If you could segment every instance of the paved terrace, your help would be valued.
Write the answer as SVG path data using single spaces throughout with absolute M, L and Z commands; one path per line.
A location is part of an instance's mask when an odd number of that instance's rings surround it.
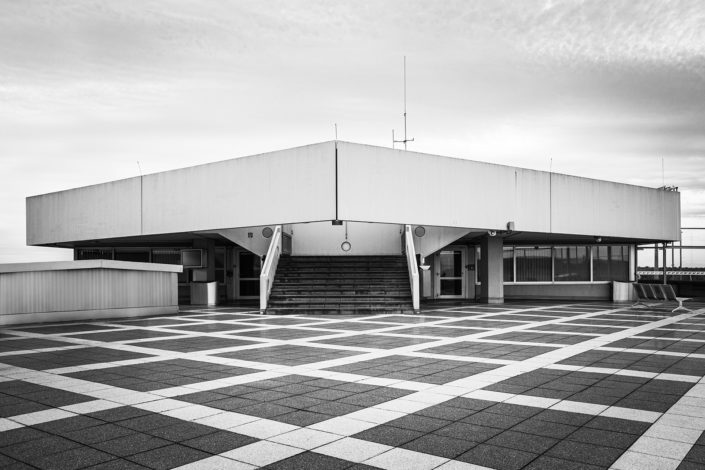
M 523 469 L 693 469 L 705 466 L 705 309 L 673 314 L 667 309 L 631 309 L 607 303 L 428 306 L 421 316 L 261 316 L 242 308 L 190 309 L 177 316 L 5 328 L 0 335 L 0 468 L 187 469 L 250 468 L 295 469 Z

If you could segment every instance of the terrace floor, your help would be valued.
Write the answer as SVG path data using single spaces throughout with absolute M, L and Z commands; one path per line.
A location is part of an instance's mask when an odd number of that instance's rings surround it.
M 672 312 L 664 308 L 632 308 L 610 303 L 509 303 L 502 305 L 429 305 L 418 315 L 322 316 L 262 316 L 244 308 L 185 308 L 176 316 L 7 327 L 0 330 L 0 468 L 92 469 L 252 469 L 481 469 L 693 469 L 705 467 L 705 304 L 691 304 L 692 313 Z

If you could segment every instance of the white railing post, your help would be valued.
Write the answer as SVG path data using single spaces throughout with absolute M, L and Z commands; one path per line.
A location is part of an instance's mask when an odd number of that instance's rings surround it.
M 415 313 L 419 313 L 420 309 L 420 293 L 419 274 L 414 245 L 413 241 L 413 237 L 410 225 L 405 225 L 404 232 L 404 244 L 407 261 L 408 266 L 413 308 Z
M 262 268 L 260 276 L 260 313 L 264 314 L 266 311 L 279 259 L 282 252 L 282 226 L 276 226 Z

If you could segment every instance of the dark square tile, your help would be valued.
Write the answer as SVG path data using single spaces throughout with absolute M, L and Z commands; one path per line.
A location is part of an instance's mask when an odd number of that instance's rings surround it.
M 88 447 L 81 447 L 45 456 L 39 460 L 33 461 L 33 465 L 46 470 L 71 470 L 83 468 L 112 460 L 115 458 L 111 455 Z
M 82 446 L 78 443 L 59 436 L 50 435 L 50 436 L 18 443 L 2 448 L 2 453 L 14 459 L 24 462 L 32 464 L 48 455 L 72 449 Z M 41 448 L 41 454 L 36 451 Z
M 478 443 L 483 442 L 500 433 L 503 430 L 497 428 L 466 423 L 461 421 L 462 422 L 456 422 L 435 431 L 433 433 L 441 436 L 454 438 L 473 441 Z
M 85 331 L 104 330 L 113 329 L 117 327 L 110 326 L 96 325 L 88 323 L 77 323 L 75 324 L 59 324 L 42 326 L 26 327 L 22 327 L 12 328 L 20 331 L 43 334 L 61 334 Z
M 180 352 L 195 352 L 254 344 L 254 342 L 232 338 L 222 338 L 211 336 L 199 336 L 193 337 L 159 340 L 137 343 L 136 346 L 157 349 Z
M 593 428 L 583 427 L 572 434 L 567 438 L 570 440 L 603 446 L 613 447 L 619 449 L 626 450 L 636 441 L 639 436 L 632 434 L 623 433 Z
M 351 437 L 359 439 L 397 447 L 416 439 L 424 435 L 423 432 L 389 426 L 385 425 L 380 425 L 357 434 Z
M 491 413 L 486 410 L 479 412 L 462 419 L 463 422 L 484 426 L 493 427 L 501 429 L 508 429 L 526 419 L 525 417 L 521 417 Z
M 478 445 L 476 442 L 431 434 L 427 434 L 415 440 L 400 446 L 406 449 L 447 458 L 452 459 Z
M 88 347 L 84 348 L 56 351 L 32 353 L 8 356 L 3 356 L 0 362 L 10 365 L 37 370 L 43 370 L 84 365 L 91 364 L 152 357 L 151 355 L 127 351 L 96 347 Z
M 559 441 L 556 439 L 535 435 L 522 433 L 514 431 L 506 431 L 486 441 L 489 444 L 520 450 L 537 454 L 542 454 Z
M 487 444 L 480 444 L 455 459 L 465 462 L 492 468 L 499 470 L 518 470 L 525 466 L 537 457 L 537 454 L 495 446 Z
M 126 457 L 146 451 L 166 446 L 172 444 L 172 442 L 146 434 L 140 433 L 136 433 L 108 441 L 93 444 L 90 446 L 105 452 L 118 457 Z
M 361 352 L 293 345 L 277 345 L 272 346 L 218 354 L 216 356 L 221 357 L 289 366 L 293 366 L 314 363 L 343 357 L 347 357 L 361 354 Z
M 524 470 L 604 470 L 606 467 L 597 466 L 573 461 L 565 460 L 547 456 L 541 456 L 531 462 L 528 466 L 524 467 Z
M 128 419 L 117 422 L 120 426 L 142 432 L 160 428 L 184 423 L 185 422 L 179 419 L 156 413 L 151 413 L 146 415 Z
M 305 452 L 274 463 L 262 468 L 270 470 L 298 470 L 302 469 L 313 470 L 338 470 L 349 469 L 354 464 L 348 461 L 313 452 Z
M 625 450 L 597 445 L 577 442 L 576 441 L 564 440 L 557 444 L 547 452 L 547 456 L 555 457 L 560 459 L 574 461 L 604 467 L 609 467 Z
M 50 437 L 51 434 L 29 427 L 21 427 L 0 433 L 0 448 L 35 440 Z
M 111 342 L 135 340 L 139 339 L 154 338 L 177 335 L 177 332 L 172 333 L 168 332 L 148 330 L 144 329 L 128 329 L 124 330 L 116 330 L 104 332 L 75 334 L 69 336 L 80 339 L 84 339 L 94 341 Z
M 532 418 L 522 422 L 511 428 L 514 431 L 546 437 L 558 439 L 564 439 L 578 429 L 578 426 L 546 421 Z
M 451 424 L 451 421 L 443 420 L 415 414 L 411 414 L 404 417 L 393 420 L 387 423 L 388 426 L 396 427 L 413 430 L 426 433 L 431 432 Z
M 192 332 L 205 333 L 212 332 L 221 333 L 254 328 L 256 326 L 244 324 L 222 323 L 206 323 L 204 324 L 198 323 L 186 324 L 168 327 L 168 329 L 178 330 L 172 334 L 177 334 L 182 331 L 187 332 Z
M 267 328 L 269 329 L 233 333 L 234 335 L 247 337 L 271 339 L 288 340 L 307 338 L 336 334 L 332 332 L 323 330 L 304 329 L 292 328 Z
M 127 460 L 123 459 L 116 459 L 96 465 L 87 468 L 90 470 L 143 470 L 149 468 Z
M 270 403 L 259 403 L 243 407 L 238 409 L 239 413 L 262 418 L 273 418 L 277 416 L 287 414 L 297 410 L 287 407 Z
M 147 433 L 161 439 L 169 440 L 175 442 L 181 442 L 190 439 L 210 434 L 216 431 L 217 429 L 197 423 L 182 421 L 181 422 L 174 424 L 145 431 Z
M 257 439 L 228 431 L 218 430 L 219 431 L 184 441 L 181 444 L 190 447 L 213 454 L 218 454 L 240 447 L 259 441 Z
M 40 338 L 25 338 L 9 341 L 0 341 L 0 352 L 28 350 L 35 350 L 49 348 L 53 348 L 69 346 L 74 346 L 74 344 L 59 341 Z
M 276 416 L 275 420 L 281 422 L 298 426 L 304 427 L 330 419 L 335 416 L 303 410 L 296 410 L 288 413 Z
M 137 408 L 128 406 L 124 406 L 116 408 L 90 413 L 85 416 L 107 422 L 117 422 L 154 414 L 151 412 Z
M 102 442 L 129 435 L 135 434 L 135 431 L 115 424 L 102 424 L 104 425 L 94 426 L 79 430 L 72 431 L 63 435 L 67 438 L 85 445 L 100 442 Z
M 180 466 L 210 457 L 211 454 L 189 447 L 177 444 L 173 444 L 168 446 L 162 447 L 130 456 L 128 459 L 142 465 L 158 470 L 165 470 Z

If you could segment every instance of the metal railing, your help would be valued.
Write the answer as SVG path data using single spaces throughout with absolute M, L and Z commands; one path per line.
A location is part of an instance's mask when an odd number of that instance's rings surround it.
M 282 253 L 282 228 L 280 225 L 275 228 L 262 268 L 260 276 L 260 313 L 264 314 L 266 311 L 279 259 Z
M 412 230 L 410 225 L 405 225 L 403 237 L 403 250 L 406 255 L 412 296 L 412 303 L 414 311 L 418 313 L 420 309 L 420 294 L 419 271 L 416 259 L 416 255 L 413 240 Z

